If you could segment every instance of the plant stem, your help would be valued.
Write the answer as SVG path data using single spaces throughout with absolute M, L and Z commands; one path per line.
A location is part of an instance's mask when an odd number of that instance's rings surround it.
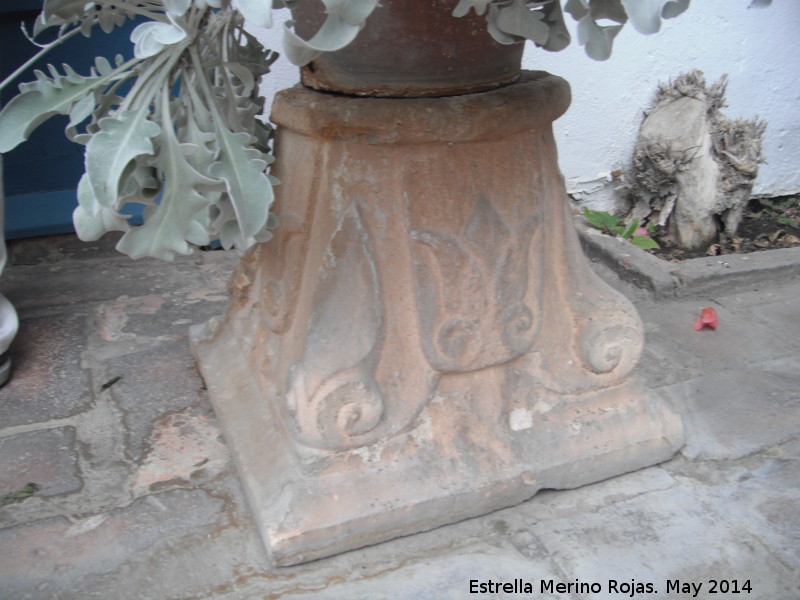
M 80 33 L 80 25 L 67 33 L 58 37 L 57 39 L 42 47 L 40 51 L 19 67 L 1 82 L 0 83 L 0 91 L 1 91 L 24 71 L 52 49 L 64 42 L 78 33 Z
M 123 2 L 124 10 L 127 12 L 139 15 L 147 18 L 151 20 L 167 23 L 170 21 L 165 16 L 163 12 L 153 12 L 141 8 L 137 5 L 133 5 Z M 101 4 L 114 4 L 119 5 L 118 1 L 114 2 L 105 2 Z
M 212 118 L 224 124 L 224 121 L 219 113 L 214 96 L 214 94 L 206 78 L 203 70 L 202 61 L 196 46 L 191 46 L 189 50 L 190 55 L 198 81 L 198 82 L 203 89 L 209 101 L 209 105 L 208 108 L 212 115 Z
M 126 96 L 119 110 L 134 109 L 140 103 L 139 99 L 143 97 L 148 104 L 152 101 L 152 97 L 156 94 L 164 77 L 169 73 L 185 49 L 186 47 L 173 46 L 159 53 L 147 67 L 144 73 L 138 77 L 130 92 Z

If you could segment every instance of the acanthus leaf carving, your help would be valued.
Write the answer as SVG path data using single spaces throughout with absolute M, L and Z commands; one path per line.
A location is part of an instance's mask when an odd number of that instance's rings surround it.
M 539 318 L 538 300 L 528 287 L 530 265 L 529 248 L 539 223 L 539 215 L 535 207 L 522 221 L 510 225 L 503 220 L 488 198 L 479 194 L 470 218 L 458 235 L 448 232 L 419 229 L 411 231 L 416 267 L 417 297 L 423 343 L 429 363 L 440 372 L 464 372 L 502 363 L 522 355 L 531 348 L 538 330 Z
M 286 401 L 295 426 L 295 433 L 303 443 L 314 447 L 337 450 L 363 445 L 376 431 L 384 416 L 384 399 L 372 375 L 382 339 L 381 295 L 369 242 L 357 205 L 353 202 L 343 213 L 337 228 L 333 233 L 320 265 L 306 342 L 302 357 L 290 370 L 288 391 Z

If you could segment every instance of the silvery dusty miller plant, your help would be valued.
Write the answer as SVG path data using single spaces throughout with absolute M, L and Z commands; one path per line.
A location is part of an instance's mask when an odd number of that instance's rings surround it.
M 116 248 L 134 258 L 152 256 L 168 259 L 190 252 L 190 244 L 205 245 L 218 238 L 224 247 L 243 246 L 269 238 L 272 183 L 265 170 L 272 160 L 268 147 L 272 129 L 255 117 L 263 111 L 263 100 L 258 93 L 258 82 L 277 55 L 264 49 L 244 28 L 243 15 L 223 0 L 159 0 L 128 2 L 89 2 L 82 0 L 47 0 L 33 33 L 51 26 L 60 26 L 62 38 L 78 31 L 88 34 L 95 24 L 108 31 L 139 15 L 148 19 L 133 30 L 134 57 L 125 62 L 119 55 L 113 64 L 99 57 L 88 76 L 81 76 L 65 64 L 63 74 L 50 65 L 48 74 L 37 72 L 35 81 L 20 85 L 20 94 L 10 101 L 0 116 L 0 152 L 7 151 L 26 139 L 34 128 L 54 114 L 69 114 L 68 137 L 85 146 L 85 171 L 77 189 L 79 205 L 72 218 L 80 239 L 95 240 L 108 231 L 124 231 Z M 143 225 L 132 227 L 119 211 L 128 203 L 145 204 Z
M 75 34 L 89 35 L 97 24 L 105 33 L 137 16 L 145 20 L 131 32 L 135 55 L 130 60 L 97 58 L 87 77 L 64 65 L 61 72 L 49 64 L 49 75 L 37 70 L 35 81 L 19 85 L 20 93 L 0 111 L 0 154 L 21 144 L 37 126 L 56 113 L 70 116 L 66 133 L 71 140 L 85 145 L 85 172 L 78 185 L 74 225 L 81 240 L 95 240 L 108 231 L 124 231 L 116 249 L 135 258 L 150 256 L 168 259 L 219 239 L 224 248 L 243 247 L 269 239 L 277 220 L 270 213 L 275 179 L 269 176 L 271 127 L 258 118 L 265 104 L 258 92 L 259 81 L 277 57 L 244 29 L 245 21 L 261 26 L 271 26 L 271 10 L 285 6 L 283 0 L 45 0 L 33 34 L 58 26 L 59 38 L 43 47 L 36 58 Z M 640 33 L 655 33 L 663 19 L 676 16 L 688 8 L 688 0 L 459 0 L 452 13 L 457 17 L 473 11 L 486 16 L 488 33 L 505 45 L 528 39 L 547 50 L 561 50 L 570 43 L 561 7 L 577 21 L 578 40 L 589 56 L 600 61 L 609 57 L 614 37 L 629 19 Z M 325 51 L 334 51 L 350 44 L 378 4 L 378 0 L 322 0 L 327 12 L 326 22 L 310 40 L 300 39 L 287 20 L 284 41 L 285 54 L 296 65 L 306 64 Z M 133 227 L 121 211 L 126 204 L 144 204 L 143 225 Z M 771 0 L 752 0 L 751 6 L 767 6 Z M 22 67 L 0 85 L 4 86 L 22 71 Z

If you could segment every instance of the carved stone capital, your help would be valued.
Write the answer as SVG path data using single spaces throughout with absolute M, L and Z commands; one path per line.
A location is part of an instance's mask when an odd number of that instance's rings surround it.
M 526 74 L 519 83 L 495 91 L 459 97 L 397 100 L 344 98 L 295 87 L 278 95 L 272 114 L 277 125 L 277 212 L 281 223 L 273 240 L 248 252 L 231 282 L 231 304 L 222 322 L 195 333 L 195 349 L 212 398 L 275 562 L 292 564 L 462 519 L 522 501 L 541 489 L 577 486 L 667 459 L 683 443 L 680 419 L 637 384 L 632 374 L 643 345 L 643 327 L 632 305 L 588 270 L 573 228 L 550 125 L 567 107 L 570 92 L 564 80 L 539 72 Z

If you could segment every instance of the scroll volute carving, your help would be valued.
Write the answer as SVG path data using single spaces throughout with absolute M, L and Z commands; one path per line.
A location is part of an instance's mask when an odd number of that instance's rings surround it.
M 567 296 L 571 298 L 574 318 L 573 349 L 576 359 L 574 364 L 582 366 L 582 377 L 575 377 L 574 381 L 582 381 L 587 388 L 612 385 L 627 379 L 632 373 L 639 361 L 644 344 L 644 327 L 633 305 L 623 295 L 606 284 L 589 267 L 581 252 L 574 230 L 568 229 L 561 244 L 568 248 L 566 267 L 572 275 Z M 566 207 L 563 227 L 573 227 Z
M 561 381 L 561 387 L 564 391 L 575 392 L 618 384 L 628 379 L 631 375 L 640 357 L 644 340 L 643 328 L 636 314 L 627 311 L 610 303 L 602 310 L 602 302 L 597 302 L 598 306 L 601 310 L 589 315 L 579 315 L 575 322 L 573 342 L 571 349 L 573 358 L 562 371 L 551 370 L 551 374 L 557 374 Z
M 543 333 L 543 337 L 572 341 L 560 345 L 559 351 L 550 351 L 546 348 L 541 349 L 543 364 L 537 372 L 546 386 L 559 392 L 575 393 L 621 383 L 630 377 L 640 358 L 644 343 L 644 328 L 634 307 L 623 295 L 606 284 L 590 269 L 583 256 L 568 212 L 568 206 L 565 202 L 552 212 L 560 224 L 547 232 L 547 246 L 567 248 L 565 252 L 554 256 L 548 268 L 548 279 L 561 288 L 559 292 L 562 302 L 546 306 L 544 310 L 548 311 L 548 331 Z
M 540 225 L 539 212 L 534 209 L 518 223 L 506 223 L 486 196 L 479 196 L 469 219 L 459 232 L 453 233 L 428 229 L 417 229 L 411 232 L 416 268 L 415 274 L 422 343 L 429 362 L 437 370 L 443 372 L 464 372 L 502 363 L 526 353 L 533 344 L 540 322 L 539 303 L 535 291 L 529 289 L 529 279 L 537 269 L 530 255 L 530 244 Z

